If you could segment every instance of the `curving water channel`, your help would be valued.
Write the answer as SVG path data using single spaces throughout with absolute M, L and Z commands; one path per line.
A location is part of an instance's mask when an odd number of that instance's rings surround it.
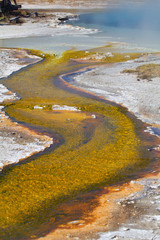
M 133 176 L 133 170 L 138 170 L 146 166 L 153 157 L 152 153 L 147 151 L 151 138 L 148 134 L 143 132 L 145 126 L 140 122 L 135 120 L 124 108 L 109 104 L 105 101 L 91 96 L 86 93 L 85 96 L 82 91 L 77 92 L 70 87 L 58 86 L 56 76 L 79 69 L 83 64 L 78 63 L 74 64 L 69 62 L 71 57 L 76 59 L 79 53 L 82 58 L 87 52 L 73 52 L 65 53 L 61 58 L 57 59 L 54 55 L 47 55 L 45 60 L 13 75 L 4 80 L 5 85 L 14 92 L 15 92 L 22 98 L 13 104 L 8 104 L 6 110 L 7 114 L 19 122 L 28 124 L 33 127 L 38 127 L 41 131 L 50 132 L 50 136 L 57 134 L 63 137 L 64 140 L 62 145 L 43 154 L 30 159 L 23 164 L 19 164 L 6 169 L 1 174 L 1 199 L 0 203 L 1 219 L 1 228 L 0 233 L 1 239 L 22 239 L 23 235 L 29 240 L 34 233 L 39 236 L 46 231 L 55 227 L 64 221 L 71 219 L 76 220 L 78 216 L 82 217 L 89 207 L 83 207 L 78 215 L 74 214 L 59 217 L 59 212 L 57 205 L 80 194 L 121 180 Z M 53 106 L 74 106 L 81 111 L 55 111 Z M 147 136 L 147 143 L 145 139 L 143 135 Z M 92 207 L 95 207 L 94 201 Z M 49 224 L 45 225 L 48 220 Z M 34 108 L 38 106 L 42 108 Z
M 79 218 L 84 219 L 93 208 L 98 205 L 97 198 L 94 202 L 95 195 L 92 191 L 134 176 L 133 172 L 136 172 L 146 167 L 148 163 L 157 157 L 152 151 L 147 151 L 150 146 L 156 144 L 157 139 L 143 131 L 147 126 L 137 119 L 124 108 L 118 105 L 109 102 L 92 94 L 76 89 L 65 82 L 67 79 L 68 83 L 74 72 L 78 71 L 82 68 L 90 66 L 91 63 L 85 63 L 76 61 L 77 58 L 86 58 L 86 51 L 82 52 L 71 51 L 66 53 L 60 58 L 46 54 L 44 61 L 16 73 L 3 81 L 6 86 L 21 97 L 21 99 L 12 104 L 6 104 L 6 113 L 17 121 L 39 129 L 43 132 L 49 132 L 51 136 L 60 136 L 61 144 L 56 149 L 52 148 L 43 154 L 31 158 L 23 164 L 19 164 L 6 169 L 2 173 L 0 177 L 1 184 L 0 197 L 0 210 L 1 214 L 0 219 L 1 225 L 0 234 L 0 238 L 5 240 L 22 239 L 32 239 L 44 235 L 50 230 L 71 220 L 75 221 Z M 53 37 L 45 37 L 2 40 L 1 45 L 5 47 L 22 47 L 42 49 L 46 51 L 53 51 L 62 52 L 66 49 L 75 46 L 81 49 L 85 49 L 98 46 L 106 41 L 106 36 L 101 33 L 83 36 L 68 36 L 63 38 L 59 36 Z M 70 206 L 74 206 L 74 202 L 82 201 L 78 199 L 83 199 L 92 205 L 86 204 L 77 208 L 78 215 Z M 54 110 L 55 106 L 60 106 L 63 110 L 65 105 L 79 110 L 73 111 Z M 77 24 L 86 24 L 86 17 L 83 16 Z M 60 204 L 70 200 L 69 204 L 62 208 Z M 85 192 L 90 192 L 94 195 L 84 197 Z M 114 56 L 113 61 L 117 62 L 117 56 Z M 112 34 L 113 39 L 119 39 Z M 58 48 L 54 43 L 58 41 Z M 109 27 L 106 34 L 109 35 Z M 122 55 L 119 61 L 124 59 Z M 135 57 L 131 56 L 128 58 L 131 59 Z M 84 44 L 81 43 L 83 38 Z M 101 195 L 101 191 L 97 194 Z

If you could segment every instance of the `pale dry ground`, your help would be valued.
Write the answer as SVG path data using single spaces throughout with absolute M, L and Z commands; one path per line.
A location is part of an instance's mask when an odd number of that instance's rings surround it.
M 0 169 L 1 169 L 5 166 L 11 164 L 16 163 L 34 154 L 44 150 L 48 147 L 53 143 L 53 141 L 50 137 L 43 135 L 38 134 L 34 132 L 20 124 L 18 124 L 9 119 L 5 114 L 3 110 L 0 110 L 0 163 Z
M 48 234 L 44 237 L 38 238 L 40 240 L 65 240 L 69 239 L 74 240 L 109 240 L 113 239 L 118 240 L 159 240 L 160 238 L 160 191 L 160 175 L 159 171 L 153 171 L 149 174 L 142 178 L 126 183 L 122 185 L 118 185 L 113 187 L 104 188 L 103 193 L 100 197 L 97 197 L 99 204 L 91 213 L 90 211 L 88 218 L 84 219 L 78 219 L 74 221 L 69 222 L 65 225 L 60 225 L 58 229 Z M 90 219 L 89 223 L 86 221 Z
M 26 9 L 53 9 L 51 10 L 58 9 L 63 9 L 63 11 L 66 11 L 68 9 L 75 11 L 81 12 L 81 10 L 96 10 L 105 9 L 111 6 L 113 7 L 118 5 L 122 3 L 128 2 L 132 4 L 133 2 L 134 4 L 136 3 L 140 4 L 146 1 L 148 0 L 145 0 L 102 0 L 59 0 L 47 0 L 43 1 L 39 0 L 24 0 L 26 1 L 19 0 L 18 3 L 22 4 L 23 8 Z
M 22 50 L 14 49 L 8 49 L 0 48 L 0 79 L 8 76 L 14 72 L 32 63 L 34 63 L 40 60 L 42 59 L 36 56 L 30 55 L 26 52 L 27 51 L 20 49 Z M 2 100 L 0 97 L 0 101 L 2 102 Z M 9 34 L 9 33 L 10 32 L 6 33 Z
M 47 0 L 43 1 L 39 0 L 34 1 L 32 0 L 27 0 L 23 2 L 21 1 L 19 1 L 20 5 L 21 3 L 25 9 L 62 9 L 81 9 L 85 8 L 92 9 L 100 8 L 104 8 L 106 7 L 109 0 L 102 0 L 98 1 L 94 0 Z
M 139 118 L 144 121 L 151 124 L 156 124 L 160 125 L 160 104 L 159 100 L 160 92 L 160 77 L 157 77 L 150 80 L 146 79 L 140 79 L 136 74 L 126 73 L 122 72 L 126 69 L 136 69 L 136 67 L 147 64 L 160 64 L 160 54 L 149 54 L 143 56 L 143 54 L 141 58 L 135 60 L 98 67 L 90 71 L 76 76 L 71 82 L 71 84 L 89 91 L 104 97 L 108 100 L 113 101 L 122 105 L 128 108 L 132 112 Z
M 0 170 L 6 165 L 15 163 L 32 155 L 35 153 L 42 151 L 53 143 L 53 139 L 47 136 L 38 134 L 22 125 L 10 120 L 8 116 L 6 116 L 3 110 L 3 103 L 18 100 L 18 98 L 15 93 L 13 93 L 7 89 L 4 85 L 0 84 L 0 154 Z M 6 77 L 12 73 L 30 64 L 41 60 L 41 58 L 34 56 L 28 54 L 25 50 L 5 49 L 1 49 L 0 54 L 0 78 Z
M 97 30 L 95 29 L 87 29 L 82 27 L 74 26 L 73 26 L 69 24 L 62 25 L 64 24 L 59 24 L 58 18 L 61 17 L 69 16 L 70 17 L 74 17 L 74 14 L 70 13 L 56 12 L 55 13 L 47 15 L 47 13 L 45 18 L 24 18 L 25 22 L 22 24 L 10 24 L 0 25 L 0 39 L 14 38 L 29 37 L 41 36 L 70 35 L 75 35 L 92 34 L 97 32 Z
M 115 202 L 120 205 L 119 212 L 127 216 L 126 221 L 120 224 L 120 227 L 117 226 L 112 228 L 112 231 L 100 234 L 99 240 L 109 240 L 113 239 L 118 240 L 159 240 L 160 238 L 160 174 L 158 170 L 158 174 L 153 175 L 152 173 L 144 178 L 133 181 L 130 184 L 143 186 L 142 190 L 132 194 L 126 198 L 123 198 Z M 117 215 L 119 214 L 117 211 Z
M 97 239 L 102 240 L 109 240 L 113 239 L 120 240 L 160 240 L 160 173 L 159 168 L 152 171 L 144 177 L 125 184 L 107 188 L 104 188 L 104 194 L 97 198 L 99 205 L 89 215 L 86 219 L 78 219 L 61 226 L 44 237 L 39 238 L 39 240 L 65 240 L 69 239 L 74 240 L 93 240 Z M 159 114 L 159 99 L 160 93 L 159 82 L 159 78 L 153 79 L 152 81 L 144 80 L 137 81 L 137 75 L 125 74 L 121 72 L 125 69 L 133 69 L 140 65 L 151 63 L 160 63 L 160 58 L 159 54 L 147 54 L 138 59 L 124 63 L 111 64 L 108 66 L 102 66 L 85 73 L 76 76 L 72 82 L 69 83 L 95 93 L 108 99 L 122 104 L 134 110 L 138 117 L 144 120 L 149 121 L 154 125 L 155 122 L 159 123 L 160 119 Z M 157 137 L 157 144 L 153 150 L 159 157 L 160 145 L 160 141 Z M 141 110 L 145 108 L 145 112 Z
M 159 211 L 160 206 L 159 195 L 160 183 L 159 179 L 159 175 L 156 176 L 152 175 L 143 179 L 137 180 L 121 186 L 117 186 L 109 189 L 110 193 L 108 195 L 106 188 L 106 194 L 102 195 L 99 199 L 100 206 L 94 210 L 94 212 L 90 213 L 90 217 L 95 219 L 92 224 L 85 225 L 81 219 L 76 222 L 68 223 L 66 227 L 72 228 L 68 230 L 58 229 L 53 233 L 48 234 L 46 237 L 39 238 L 42 240 L 64 240 L 71 239 L 78 240 L 89 239 L 87 240 L 96 239 L 107 240 L 112 239 L 139 240 L 160 239 L 159 226 L 160 226 Z M 12 128 L 7 137 L 10 137 L 11 140 L 14 135 L 17 135 L 16 141 L 18 142 L 25 134 L 23 128 L 21 132 Z M 114 231 L 106 233 L 99 234 L 102 236 L 99 236 L 98 232 L 104 232 L 109 229 Z M 4 112 L 1 112 L 1 121 L 5 120 Z M 29 131 L 26 137 L 27 139 L 30 135 Z M 8 121 L 7 117 L 5 121 Z M 118 227 L 119 224 L 122 227 Z M 11 92 L 9 94 L 13 95 Z M 34 138 L 33 131 L 32 133 Z M 66 6 L 67 9 L 67 3 Z

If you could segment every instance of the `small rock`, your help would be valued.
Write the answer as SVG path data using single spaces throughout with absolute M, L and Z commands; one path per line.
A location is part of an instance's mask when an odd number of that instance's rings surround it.
M 116 239 L 118 237 L 116 235 L 111 238 L 112 239 Z
M 124 231 L 129 231 L 131 229 L 127 228 L 124 228 Z

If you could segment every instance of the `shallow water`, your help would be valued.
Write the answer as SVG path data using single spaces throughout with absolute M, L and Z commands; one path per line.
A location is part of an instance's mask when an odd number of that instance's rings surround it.
M 73 47 L 80 49 L 88 49 L 96 47 L 105 45 L 109 42 L 116 42 L 125 43 L 129 45 L 118 45 L 119 51 L 160 51 L 160 46 L 159 42 L 160 36 L 160 25 L 159 27 L 160 18 L 158 13 L 157 8 L 159 9 L 159 3 L 155 2 L 152 7 L 148 0 L 147 3 L 141 5 L 125 4 L 121 4 L 121 7 L 111 7 L 104 11 L 80 14 L 80 16 L 78 20 L 69 21 L 67 24 L 71 24 L 75 26 L 80 26 L 86 28 L 100 30 L 96 33 L 88 34 L 59 35 L 38 37 L 30 37 L 7 39 L 0 40 L 0 47 L 16 47 L 29 48 L 41 50 L 46 52 L 48 51 L 52 51 L 58 54 L 60 54 L 64 51 Z
M 135 30 L 133 31 L 129 29 L 117 29 L 111 28 L 106 31 L 99 27 L 95 25 L 91 25 L 90 28 L 95 28 L 101 30 L 97 33 L 91 34 L 78 35 L 48 36 L 26 37 L 20 38 L 4 39 L 0 40 L 0 47 L 25 48 L 41 50 L 45 52 L 55 52 L 56 54 L 60 54 L 66 50 L 70 49 L 74 47 L 80 50 L 84 50 L 93 48 L 105 45 L 111 42 L 121 43 L 125 43 L 125 45 L 118 44 L 117 46 L 119 52 L 145 51 L 159 51 L 160 49 L 158 40 L 160 36 L 157 32 L 157 42 L 152 42 L 142 43 L 141 39 L 135 39 L 135 36 L 137 36 L 139 30 Z M 83 24 L 79 22 L 72 23 L 81 26 L 86 27 L 89 25 Z
M 18 47 L 25 48 L 41 50 L 45 52 L 54 52 L 58 54 L 60 54 L 66 50 L 70 49 L 74 47 L 81 50 L 82 49 L 88 49 L 100 46 L 105 44 L 105 40 L 102 38 L 98 38 L 95 34 L 94 37 L 91 33 L 91 35 L 77 35 L 72 36 L 68 35 L 59 36 L 31 37 L 18 38 L 10 39 L 6 39 L 0 40 L 0 47 L 15 47 L 20 48 Z
M 110 8 L 101 12 L 87 13 L 81 14 L 78 21 L 73 21 L 72 24 L 87 28 L 95 28 L 100 31 L 96 34 L 96 38 L 104 39 L 107 41 L 115 42 L 120 42 L 129 43 L 130 47 L 141 48 L 146 48 L 149 50 L 154 50 L 159 51 L 160 49 L 159 39 L 160 35 L 160 19 L 158 10 L 160 6 L 159 2 L 154 0 L 154 5 L 148 1 L 145 1 L 142 5 L 136 4 L 122 4 L 119 6 Z
M 105 44 L 106 40 L 109 41 L 109 39 L 113 39 L 113 41 L 117 41 L 120 40 L 120 35 L 116 35 L 119 33 L 123 34 L 125 31 L 127 35 L 132 41 L 132 35 L 129 34 L 129 32 L 132 32 L 132 34 L 137 31 L 140 31 L 140 29 L 129 29 L 125 28 L 125 29 L 121 27 L 119 30 L 116 30 L 115 27 L 110 27 L 111 35 L 109 35 L 109 32 L 104 30 L 104 32 L 100 32 L 96 34 L 92 35 L 74 36 L 53 36 L 28 38 L 10 39 L 1 41 L 2 46 L 7 47 L 20 47 L 31 48 L 40 49 L 46 51 L 54 51 L 58 53 L 63 51 L 74 46 L 78 47 L 80 49 L 84 49 L 99 46 Z M 36 179 L 38 175 L 39 177 L 40 175 L 40 183 L 47 180 L 47 188 L 46 185 L 42 195 L 40 196 L 44 195 L 46 200 L 46 194 L 44 194 L 45 188 L 47 193 L 50 193 L 51 190 L 49 190 L 50 185 L 48 184 L 48 180 L 46 176 L 49 176 L 49 180 L 52 172 L 46 173 L 49 174 L 45 176 L 44 181 L 38 171 L 39 169 L 40 173 L 42 173 L 46 171 L 46 170 L 42 165 L 44 161 L 46 163 L 46 157 L 41 156 L 42 162 L 36 164 L 37 161 L 34 161 L 35 167 L 34 171 L 32 170 L 33 168 L 31 163 L 26 166 L 31 166 L 31 170 L 28 168 L 26 171 L 27 175 L 26 173 L 26 178 L 28 178 L 28 171 L 30 171 L 29 177 L 34 177 L 32 178 L 31 179 L 31 183 L 33 187 L 33 194 L 35 197 L 35 189 L 40 192 L 41 190 L 38 189 L 37 186 L 33 185 L 33 183 L 35 184 L 34 176 L 36 175 Z M 51 164 L 55 163 L 55 168 L 53 168 L 53 178 L 55 175 L 55 171 L 58 177 L 55 179 L 55 183 L 56 182 L 59 176 L 63 176 L 65 174 L 67 175 L 64 179 L 68 178 L 68 175 L 71 176 L 70 172 L 59 174 L 55 169 L 57 166 L 57 162 L 55 161 L 51 161 Z M 29 207 L 30 207 L 30 202 L 32 203 L 33 203 L 33 206 L 36 206 L 34 202 L 34 198 L 32 198 L 32 194 L 29 188 L 28 192 L 29 192 L 28 196 L 30 197 L 29 202 L 28 199 L 27 200 L 27 204 L 29 203 Z M 31 86 L 30 88 L 27 81 L 26 87 L 27 85 L 27 89 L 33 89 L 33 82 L 30 80 L 33 75 L 29 75 L 28 78 L 30 82 Z M 20 87 L 17 81 L 22 78 L 19 76 L 15 79 L 16 85 L 15 83 L 14 87 L 21 88 Z M 52 97 L 55 97 L 58 90 L 56 88 L 53 92 L 50 93 Z M 77 172 L 73 167 L 73 173 L 76 173 L 76 177 L 79 179 L 78 175 L 80 171 L 79 167 Z M 38 81 L 39 77 L 39 76 L 38 76 L 34 78 L 34 84 L 37 80 L 37 85 L 34 86 L 40 85 Z M 49 92 L 51 91 L 51 87 L 49 90 L 47 88 L 47 96 L 45 100 L 45 102 L 47 101 Z M 21 196 L 23 196 L 22 191 L 21 191 L 19 195 L 19 202 L 21 202 Z M 44 71 L 40 67 L 38 72 L 41 77 L 42 75 L 40 71 Z M 16 116 L 20 116 L 20 121 L 22 118 L 24 122 L 24 119 L 18 112 Z M 66 94 L 65 101 L 65 105 L 69 98 L 70 99 Z M 23 170 L 23 174 L 25 173 L 24 170 L 25 165 L 19 167 Z M 124 148 L 126 149 L 125 153 L 129 154 L 129 147 L 128 145 L 128 149 Z M 67 155 L 65 158 L 63 154 L 62 158 L 63 162 L 64 165 L 64 159 L 67 159 Z M 66 184 L 66 190 L 68 187 L 66 181 L 64 181 L 63 186 Z M 42 122 L 40 122 L 41 126 L 45 122 L 43 117 Z M 21 185 L 22 187 L 24 182 L 25 185 L 25 182 L 22 178 Z M 23 189 L 26 195 L 26 193 L 27 189 L 23 187 Z M 33 68 L 33 73 L 35 77 L 36 72 Z M 67 128 L 68 130 L 68 122 L 64 122 L 67 126 L 66 130 Z M 128 129 L 125 130 L 126 134 L 129 133 Z M 16 175 L 16 176 L 19 182 L 20 177 Z M 127 124 L 125 124 L 129 122 L 125 122 L 124 126 L 125 126 L 126 129 Z M 95 170 L 96 174 L 98 172 L 96 166 Z M 108 122 L 106 121 L 105 123 L 108 128 Z M 23 88 L 25 87 L 23 86 L 22 85 L 22 90 L 26 93 Z M 84 178 L 84 171 L 82 177 L 82 181 Z M 48 75 L 50 71 L 46 70 L 46 71 Z M 46 119 L 49 119 L 49 115 L 47 115 Z M 49 165 L 49 162 L 47 162 L 47 169 Z M 51 184 L 53 184 L 53 179 L 51 179 Z M 17 198 L 17 192 L 15 190 L 16 196 L 16 200 Z M 76 160 L 78 155 L 79 157 L 79 151 L 77 155 L 76 156 Z M 73 174 L 74 183 L 76 182 Z M 55 195 L 55 191 L 52 186 L 52 190 L 53 190 Z M 106 152 L 112 152 L 107 149 Z M 69 167 L 69 169 L 71 169 L 70 165 L 67 163 Z M 104 166 L 102 165 L 101 169 L 104 169 Z M 9 206 L 13 206 L 13 204 L 8 204 Z M 60 185 L 59 187 L 63 190 L 64 195 L 64 191 Z M 24 225 L 23 227 L 18 230 L 24 229 Z M 127 41 L 127 36 L 125 39 L 126 43 Z M 73 184 L 69 184 L 70 188 Z M 98 25 L 94 24 L 95 28 Z M 93 25 L 93 23 L 91 23 L 91 28 Z M 61 94 L 61 91 L 59 95 L 60 98 Z M 39 121 L 41 121 L 40 117 L 39 116 Z M 63 167 L 60 167 L 60 172 L 62 168 Z M 34 109 L 30 110 L 34 112 Z M 97 137 L 100 134 L 96 134 Z M 75 139 L 78 139 L 77 135 Z M 101 139 L 104 139 L 103 135 Z M 84 142 L 82 143 L 86 144 L 88 143 Z M 116 145 L 120 146 L 120 143 Z M 59 151 L 58 153 L 58 159 L 59 157 Z M 102 154 L 98 154 L 99 157 Z M 81 159 L 84 159 L 83 155 Z M 102 164 L 105 161 L 101 161 Z M 20 170 L 19 170 L 19 174 L 21 174 Z M 35 171 L 37 171 L 37 175 L 35 173 Z M 26 226 L 27 231 L 28 233 L 28 229 Z M 87 23 L 85 23 L 87 28 Z M 97 160 L 97 155 L 96 157 L 96 162 Z M 14 181 L 17 182 L 15 181 L 15 177 L 14 176 Z M 53 208 L 53 203 L 52 205 L 52 210 Z M 13 208 L 13 213 L 14 211 L 14 206 Z M 122 135 L 120 139 L 122 138 L 123 137 Z M 23 202 L 25 198 L 26 199 L 24 196 Z M 139 46 L 137 42 L 137 46 Z M 43 94 L 45 93 L 43 90 Z M 69 131 L 69 135 L 70 137 L 70 133 Z M 125 147 L 127 147 L 126 145 L 125 143 Z M 67 151 L 65 151 L 66 155 Z M 11 78 L 10 81 L 8 82 L 11 82 Z M 1 206 L 3 207 L 2 203 Z M 121 156 L 121 154 L 118 155 Z M 71 162 L 74 163 L 74 161 Z M 82 165 L 85 166 L 85 164 Z M 50 166 L 49 169 L 51 169 Z M 92 178 L 95 179 L 95 177 Z M 62 125 L 61 128 L 62 130 Z M 64 150 L 63 153 L 64 155 Z M 87 151 L 90 152 L 92 151 Z M 105 156 L 107 155 L 106 153 Z M 64 167 L 65 169 L 65 164 Z M 92 173 L 93 175 L 93 170 Z

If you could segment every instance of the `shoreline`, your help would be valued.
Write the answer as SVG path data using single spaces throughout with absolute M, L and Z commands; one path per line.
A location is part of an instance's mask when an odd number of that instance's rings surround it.
M 156 127 L 160 127 L 160 115 L 159 107 L 157 99 L 158 99 L 159 87 L 159 78 L 154 78 L 151 80 L 139 79 L 135 74 L 127 73 L 123 73 L 123 70 L 127 69 L 134 69 L 139 66 L 150 64 L 160 64 L 159 52 L 154 54 L 149 53 L 142 57 L 131 61 L 122 62 L 114 64 L 103 64 L 90 67 L 82 69 L 80 73 L 78 71 L 73 72 L 73 76 L 70 77 L 69 83 L 74 87 L 80 88 L 103 98 L 109 101 L 128 109 L 128 111 L 133 113 L 137 118 L 144 122 L 148 124 Z M 136 99 L 139 90 L 140 88 L 142 97 L 148 89 L 151 89 L 154 96 L 154 99 L 148 91 L 148 102 L 143 99 L 139 98 Z M 150 114 L 153 118 L 148 118 Z M 152 102 L 149 104 L 149 99 Z M 114 70 L 116 72 L 113 74 Z M 111 81 L 113 83 L 111 86 Z
M 20 99 L 16 94 L 10 91 L 2 84 L 0 84 L 0 136 L 1 144 L 0 149 L 1 153 L 0 160 L 0 171 L 7 166 L 12 165 L 25 159 L 39 152 L 43 151 L 55 142 L 51 137 L 37 133 L 35 131 L 28 128 L 19 123 L 12 120 L 6 115 L 4 109 L 3 111 L 4 106 L 3 105 L 11 103 Z M 6 78 L 15 72 L 20 70 L 25 67 L 38 62 L 41 61 L 41 58 L 33 55 L 28 54 L 28 50 L 16 49 L 12 49 L 0 48 L 0 55 L 1 61 L 0 65 L 2 65 L 0 73 L 2 79 Z
M 35 238 L 41 240 L 64 240 L 71 239 L 75 240 L 98 239 L 103 240 L 118 239 L 124 238 L 122 239 L 128 240 L 128 234 L 130 233 L 132 237 L 132 230 L 133 226 L 123 225 L 125 226 L 119 227 L 119 226 L 129 219 L 133 220 L 134 224 L 136 223 L 137 219 L 135 220 L 134 214 L 143 215 L 146 210 L 144 211 L 143 207 L 146 203 L 146 198 L 148 202 L 147 194 L 152 193 L 156 195 L 156 191 L 158 191 L 160 184 L 159 180 L 160 178 L 159 169 L 156 178 L 155 173 L 153 169 L 153 172 L 139 179 L 135 180 L 122 184 L 104 188 L 101 196 L 97 197 L 98 205 L 94 210 L 90 212 L 86 221 L 80 220 L 74 221 L 61 226 L 56 230 L 52 233 L 47 234 L 45 237 Z M 158 234 L 156 229 L 153 234 L 149 231 L 145 233 L 145 238 L 148 233 L 149 237 L 154 237 Z M 148 179 L 153 179 L 153 189 L 149 189 Z M 70 34 L 76 30 L 79 34 L 80 29 L 71 29 L 68 27 L 65 32 L 70 31 Z M 136 240 L 142 239 L 144 238 L 137 238 L 140 236 L 137 227 L 137 236 Z M 153 196 L 153 199 L 148 199 L 152 202 L 156 202 Z M 139 221 L 139 226 L 144 219 L 143 218 Z M 158 211 L 155 206 L 154 212 L 158 213 Z M 66 30 L 62 28 L 57 31 L 63 31 Z M 138 204 L 143 205 L 143 206 L 137 207 Z M 111 231 L 111 233 L 104 233 L 108 231 Z M 66 11 L 70 11 L 70 9 L 65 9 Z M 14 25 L 11 29 L 15 29 Z M 28 29 L 29 24 L 26 24 Z M 11 130 L 11 133 L 16 131 Z M 16 134 L 19 138 L 20 135 Z M 42 27 L 39 25 L 39 29 Z M 15 27 L 19 29 L 19 26 Z M 140 197 L 137 197 L 138 193 Z M 35 30 L 37 27 L 35 25 Z M 118 219 L 118 214 L 120 216 Z M 54 25 L 52 30 L 54 29 Z M 153 218 L 155 217 L 151 216 Z M 156 225 L 156 219 L 155 222 Z M 134 225 L 136 227 L 138 226 Z
M 157 190 L 160 184 L 160 173 L 159 166 L 157 166 L 157 163 L 151 162 L 146 170 L 139 171 L 142 173 L 137 173 L 133 179 L 126 183 L 118 184 L 108 187 L 104 187 L 102 191 L 102 195 L 95 200 L 99 202 L 97 207 L 92 211 L 88 215 L 85 220 L 80 219 L 75 221 L 69 222 L 68 223 L 58 227 L 52 232 L 43 237 L 35 239 L 48 240 L 53 240 L 81 239 L 79 240 L 94 239 L 105 240 L 116 239 L 118 240 L 122 238 L 127 240 L 132 239 L 133 233 L 135 234 L 136 240 L 143 239 L 147 240 L 146 236 L 143 233 L 148 234 L 152 237 L 159 236 L 156 229 L 151 232 L 150 229 L 143 229 L 139 230 L 137 229 L 137 236 L 133 226 L 131 226 L 126 222 L 130 221 L 137 227 L 141 226 L 141 222 L 146 212 L 151 215 L 150 218 L 152 217 L 152 212 L 158 211 L 154 205 L 150 211 L 145 206 L 155 201 L 157 194 Z M 64 88 L 68 86 L 70 88 L 76 91 L 86 91 L 86 94 L 92 95 L 96 97 L 96 95 L 80 88 L 79 89 L 75 86 L 65 81 L 63 78 L 66 75 L 72 75 L 73 71 L 72 73 L 67 73 L 60 76 L 59 77 L 64 84 Z M 154 151 L 159 159 L 159 149 Z M 80 72 L 89 67 L 84 68 L 74 72 Z M 157 136 L 157 143 L 160 144 L 160 140 Z M 119 220 L 116 219 L 117 214 L 120 215 Z M 143 121 L 139 119 L 132 113 L 139 121 Z M 154 197 L 147 197 L 152 194 Z M 149 181 L 151 185 L 147 185 Z M 146 127 L 149 124 L 145 123 Z M 152 185 L 151 189 L 148 187 Z M 139 231 L 143 232 L 142 233 L 141 235 Z M 106 99 L 102 97 L 102 100 Z M 141 221 L 136 224 L 137 221 Z M 148 132 L 149 135 L 152 134 Z M 101 98 L 99 95 L 98 98 Z M 141 205 L 140 207 L 137 205 Z M 118 103 L 115 104 L 119 105 Z M 155 222 L 156 225 L 156 219 Z
M 110 204 L 110 209 L 113 209 L 119 211 L 119 204 L 115 203 L 114 200 L 119 198 L 122 195 L 126 197 L 130 194 L 136 191 L 137 192 L 144 188 L 140 184 L 131 182 L 132 183 L 122 185 L 122 188 L 118 185 L 110 188 L 103 188 L 105 189 L 103 190 L 107 192 L 99 198 L 100 204 L 102 208 L 98 209 L 97 207 L 93 212 L 94 215 L 98 214 L 97 218 L 99 221 L 98 223 L 94 222 L 93 223 L 89 223 L 89 228 L 88 228 L 87 224 L 85 229 L 84 225 L 86 225 L 81 222 L 78 223 L 83 225 L 81 225 L 80 224 L 79 228 L 80 229 L 82 229 L 82 226 L 84 227 L 81 233 L 81 230 L 80 231 L 80 238 L 78 238 L 82 240 L 84 239 L 88 239 L 85 237 L 91 236 L 90 233 L 93 229 L 93 231 L 92 235 L 94 235 L 98 232 L 103 232 L 105 229 L 104 224 L 106 225 L 106 221 L 105 223 L 107 213 L 111 212 L 110 210 L 106 209 L 106 206 L 104 206 L 105 201 L 107 201 L 106 198 L 108 196 L 108 189 L 112 194 L 110 195 L 110 199 L 114 198 L 113 202 L 111 203 Z M 60 230 L 60 233 L 58 229 L 51 235 L 50 234 L 43 238 L 42 236 L 40 239 L 45 239 L 47 240 L 52 239 L 56 239 L 61 240 L 60 236 L 64 237 L 61 239 L 69 239 L 67 238 L 74 239 L 77 237 L 78 240 L 77 233 L 77 228 L 74 226 L 78 224 L 74 222 L 73 223 L 69 223 L 69 226 L 71 226 L 71 230 L 64 230 L 64 232 Z M 99 219 L 102 214 L 103 212 L 103 219 Z M 113 220 L 112 217 L 112 213 L 109 219 Z M 113 212 L 113 215 L 115 215 L 115 212 Z M 87 235 L 87 232 L 89 232 L 89 235 Z M 98 235 L 97 237 L 94 239 L 98 239 Z M 123 190 L 118 190 L 120 188 Z M 119 196 L 117 196 L 119 191 Z M 71 234 L 73 236 L 70 236 L 70 232 Z M 111 225 L 112 227 L 112 223 L 110 223 Z M 68 228 L 68 224 L 66 227 Z M 58 234 L 57 236 L 54 234 Z M 105 208 L 106 212 L 104 210 Z M 98 226 L 99 223 L 100 226 Z M 65 226 L 61 227 L 64 228 L 64 227 Z M 124 188 L 126 187 L 127 189 Z
M 57 77 L 62 81 L 62 85 L 59 86 L 63 88 L 63 84 L 65 89 L 68 85 L 68 90 L 70 90 L 70 92 L 73 88 L 73 91 L 83 93 L 95 99 L 100 99 L 103 101 L 105 101 L 114 106 L 120 106 L 124 108 L 128 113 L 132 115 L 137 119 L 144 123 L 147 126 L 145 132 L 147 132 L 151 135 L 154 135 L 160 138 L 160 135 L 157 134 L 152 131 L 152 128 L 160 128 L 160 123 L 158 122 L 154 122 L 154 120 L 149 122 L 139 114 L 137 114 L 129 109 L 125 103 L 119 102 L 111 98 L 106 98 L 104 94 L 96 94 L 96 91 L 93 90 L 93 92 L 87 85 L 87 84 L 83 86 L 84 85 L 78 82 L 76 82 L 76 77 L 81 77 L 85 76 L 86 73 L 89 74 L 104 67 L 114 67 L 114 64 L 111 63 L 107 64 L 103 63 L 92 65 L 90 66 L 88 61 L 88 65 L 80 68 L 80 69 L 73 71 L 69 73 L 65 73 Z M 75 62 L 82 62 L 79 60 Z M 86 81 L 86 79 L 83 80 Z M 95 62 L 90 62 L 93 63 Z
M 44 236 L 36 239 L 47 240 L 65 240 L 70 239 L 72 240 L 77 239 L 81 240 L 94 239 L 92 240 L 102 239 L 106 240 L 117 239 L 117 240 L 122 239 L 129 240 L 134 239 L 138 240 L 141 239 L 146 240 L 150 239 L 155 236 L 159 236 L 157 233 L 157 229 L 154 229 L 147 239 L 146 234 L 151 232 L 149 228 L 148 233 L 146 228 L 142 229 L 141 230 L 141 226 L 143 226 L 143 217 L 149 216 L 151 221 L 155 216 L 155 211 L 158 215 L 157 204 L 154 206 L 159 193 L 156 192 L 160 183 L 160 172 L 155 170 L 150 173 L 146 174 L 145 177 L 141 177 L 130 181 L 126 183 L 120 183 L 122 184 L 102 188 L 100 196 L 95 197 L 98 203 L 94 210 L 89 212 L 87 217 L 80 219 L 68 222 L 67 224 L 62 224 L 57 227 L 53 232 L 51 231 Z M 140 236 L 140 231 L 145 232 L 146 235 Z M 135 231 L 133 236 L 132 230 L 137 230 L 137 235 Z M 152 209 L 153 214 L 148 216 Z M 155 217 L 154 221 L 155 226 L 157 222 Z M 153 197 L 149 197 L 150 194 L 153 194 Z M 149 222 L 147 226 L 148 227 L 151 222 Z M 151 186 L 152 190 L 149 190 Z M 136 229 L 134 225 L 137 227 Z
M 8 39 L 20 38 L 35 37 L 46 37 L 69 35 L 80 35 L 93 34 L 99 31 L 96 29 L 87 28 L 76 26 L 72 26 L 69 22 L 64 24 L 58 19 L 67 17 L 69 21 L 70 20 L 74 18 L 77 18 L 77 14 L 76 14 L 68 9 L 69 10 L 65 12 L 61 11 L 57 11 L 51 12 L 47 8 L 44 15 L 44 17 L 36 17 L 32 16 L 28 18 L 22 17 L 24 18 L 20 17 L 22 18 L 24 22 L 20 24 L 14 24 L 4 23 L 0 24 L 0 39 L 3 44 L 3 40 Z M 35 10 L 31 9 L 29 10 L 32 12 Z

